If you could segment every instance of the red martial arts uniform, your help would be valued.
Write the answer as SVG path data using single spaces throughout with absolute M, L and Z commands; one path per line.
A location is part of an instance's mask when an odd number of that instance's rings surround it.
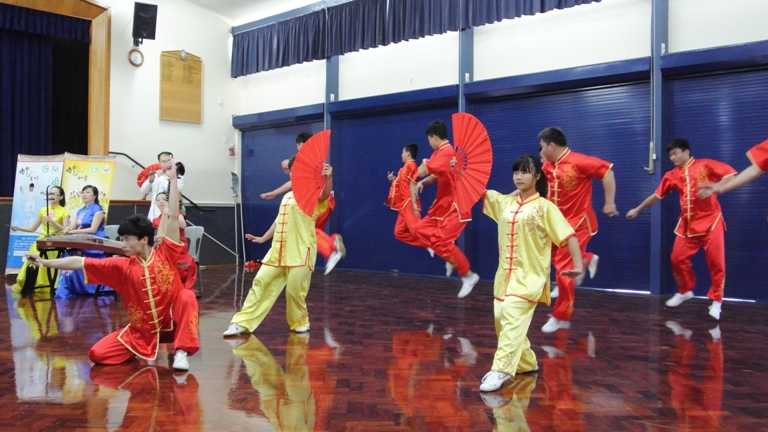
M 177 270 L 182 284 L 185 289 L 189 289 L 196 291 L 194 287 L 197 279 L 197 265 L 194 259 L 188 251 L 189 247 L 188 241 L 184 229 L 180 229 L 180 239 L 179 241 L 185 244 L 184 252 L 182 254 L 179 258 L 177 265 Z M 165 215 L 160 215 L 151 222 L 156 231 L 159 227 L 161 219 Z
M 84 258 L 85 283 L 108 284 L 121 295 L 130 321 L 129 325 L 106 336 L 92 347 L 89 353 L 90 360 L 98 364 L 119 364 L 136 356 L 149 360 L 155 360 L 160 342 L 173 342 L 176 350 L 184 350 L 191 356 L 199 349 L 198 332 L 198 306 L 193 292 L 182 287 L 175 265 L 185 248 L 185 244 L 174 242 L 165 237 L 159 246 L 154 248 L 146 261 L 135 255 L 128 257 L 112 257 L 101 259 Z
M 710 353 L 707 370 L 700 385 L 690 375 L 690 368 L 694 355 L 694 343 L 682 336 L 677 336 L 676 346 L 672 353 L 673 364 L 669 369 L 669 382 L 671 389 L 672 404 L 678 412 L 680 430 L 713 431 L 721 430 L 723 381 L 724 369 L 723 363 L 722 340 L 706 343 Z M 699 371 L 694 375 L 702 375 Z
M 335 243 L 335 241 L 337 234 L 328 235 L 324 230 L 326 225 L 335 206 L 335 199 L 332 193 L 328 200 L 328 206 L 326 210 L 318 216 L 315 222 L 315 229 L 317 241 L 317 251 L 327 260 L 330 256 L 331 253 L 337 250 Z
M 747 156 L 750 160 L 759 170 L 763 172 L 768 171 L 768 140 L 754 146 L 747 152 Z
M 658 198 L 662 198 L 672 190 L 676 190 L 680 196 L 681 215 L 675 230 L 676 236 L 671 257 L 673 275 L 678 285 L 678 292 L 682 294 L 695 289 L 696 279 L 690 259 L 703 246 L 705 251 L 707 264 L 710 271 L 712 284 L 707 296 L 714 301 L 722 302 L 725 278 L 725 260 L 724 237 L 725 226 L 720 205 L 715 194 L 703 199 L 697 197 L 699 183 L 715 183 L 728 176 L 738 174 L 733 168 L 726 164 L 710 159 L 695 160 L 692 156 L 684 166 L 674 168 L 665 174 L 655 193 Z
M 602 180 L 614 164 L 596 158 L 566 149 L 554 163 L 547 161 L 543 164 L 543 171 L 547 178 L 549 188 L 548 197 L 561 211 L 575 231 L 582 255 L 585 255 L 587 245 L 592 236 L 596 234 L 598 229 L 597 217 L 592 207 L 592 178 Z M 575 279 L 559 274 L 572 268 L 572 259 L 567 247 L 557 247 L 553 244 L 552 263 L 555 267 L 557 284 L 560 293 L 554 306 L 552 316 L 559 320 L 570 321 L 574 309 Z
M 435 253 L 452 265 L 462 277 L 470 271 L 470 264 L 465 256 L 459 248 L 455 246 L 454 241 L 458 239 L 467 222 L 471 220 L 471 209 L 467 211 L 459 208 L 456 198 L 457 188 L 457 180 L 453 170 L 450 166 L 450 161 L 455 155 L 455 151 L 449 142 L 445 142 L 438 148 L 426 162 L 428 173 L 437 179 L 437 191 L 435 201 L 424 218 L 420 220 L 417 226 L 417 234 L 420 239 L 431 247 Z
M 384 204 L 393 210 L 398 211 L 398 217 L 395 225 L 394 234 L 396 239 L 407 244 L 426 249 L 430 247 L 429 244 L 419 238 L 416 233 L 416 227 L 419 222 L 420 217 L 415 213 L 412 203 L 411 189 L 411 184 L 417 182 L 418 178 L 418 167 L 414 161 L 408 161 L 399 171 L 395 180 L 392 184 L 390 190 L 387 200 Z M 420 202 L 417 199 L 417 207 L 421 208 Z

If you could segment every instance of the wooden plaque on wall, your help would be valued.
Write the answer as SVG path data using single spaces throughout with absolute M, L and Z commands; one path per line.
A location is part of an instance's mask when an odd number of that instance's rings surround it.
M 187 53 L 183 60 L 180 51 L 162 51 L 161 56 L 160 81 L 160 119 L 196 123 L 202 123 L 202 75 L 203 63 L 200 57 Z

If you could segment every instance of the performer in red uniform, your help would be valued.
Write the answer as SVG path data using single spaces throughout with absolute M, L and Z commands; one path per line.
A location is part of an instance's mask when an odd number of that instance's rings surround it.
M 34 254 L 29 255 L 31 262 L 39 266 L 67 270 L 84 270 L 86 283 L 104 284 L 113 287 L 122 297 L 131 323 L 125 328 L 109 334 L 91 348 L 88 356 L 96 364 L 118 364 L 136 357 L 155 361 L 160 342 L 173 342 L 176 350 L 173 368 L 179 370 L 189 370 L 187 355 L 192 355 L 199 349 L 198 332 L 198 307 L 193 291 L 183 289 L 175 266 L 186 246 L 179 241 L 178 214 L 179 194 L 176 175 L 176 166 L 171 162 L 166 170 L 170 179 L 169 198 L 169 217 L 166 235 L 158 247 L 153 249 L 154 229 L 151 222 L 143 215 L 134 215 L 121 222 L 118 230 L 126 257 L 113 257 L 102 259 L 71 257 L 46 261 Z
M 342 235 L 335 233 L 329 236 L 325 231 L 325 227 L 335 206 L 335 199 L 332 191 L 329 199 L 327 208 L 322 214 L 318 216 L 315 222 L 315 230 L 317 241 L 317 252 L 321 254 L 326 260 L 325 275 L 329 274 L 346 254 L 346 249 L 344 245 Z M 259 195 L 264 199 L 271 199 L 284 194 L 292 190 L 292 182 L 289 180 L 277 189 Z M 296 140 L 297 152 L 304 143 L 312 137 L 312 134 L 308 132 L 302 132 L 297 135 Z M 290 170 L 289 165 L 289 158 L 282 161 L 281 165 L 284 171 L 288 174 Z
M 539 133 L 542 157 L 547 160 L 542 167 L 549 185 L 548 199 L 557 205 L 575 231 L 582 255 L 585 254 L 588 242 L 597 233 L 598 227 L 597 218 L 592 206 L 592 179 L 596 178 L 602 181 L 605 194 L 604 214 L 610 217 L 618 215 L 615 202 L 616 183 L 612 169 L 613 164 L 591 156 L 571 151 L 563 131 L 556 127 L 548 127 Z M 542 328 L 542 332 L 551 333 L 560 328 L 569 328 L 575 302 L 575 280 L 562 274 L 572 267 L 572 259 L 567 247 L 553 247 L 552 259 L 557 275 L 556 280 L 559 292 L 551 317 Z
M 709 309 L 709 314 L 714 318 L 719 320 L 725 280 L 725 250 L 724 237 L 725 225 L 720 205 L 715 195 L 702 199 L 697 197 L 699 183 L 731 182 L 737 173 L 731 166 L 711 159 L 694 159 L 690 154 L 690 144 L 685 138 L 675 138 L 667 146 L 668 156 L 676 167 L 665 174 L 655 193 L 651 195 L 638 206 L 627 213 L 627 219 L 634 219 L 640 211 L 653 205 L 674 189 L 680 196 L 681 215 L 675 231 L 676 236 L 671 257 L 673 275 L 678 285 L 678 292 L 665 303 L 670 307 L 675 307 L 694 296 L 693 290 L 696 285 L 696 277 L 692 269 L 691 259 L 703 245 L 712 281 L 708 296 L 713 302 Z
M 461 276 L 463 284 L 457 297 L 462 298 L 469 294 L 479 280 L 479 275 L 470 270 L 470 264 L 466 257 L 454 243 L 459 237 L 467 222 L 471 220 L 471 209 L 459 209 L 456 197 L 456 187 L 457 181 L 451 166 L 451 160 L 455 158 L 455 150 L 447 139 L 447 126 L 438 120 L 429 125 L 426 132 L 428 140 L 434 151 L 430 159 L 425 159 L 418 169 L 418 175 L 424 178 L 417 184 L 418 192 L 422 190 L 424 185 L 438 183 L 435 201 L 424 218 L 419 221 L 416 229 L 418 237 L 424 242 L 430 245 L 431 249 L 446 261 L 446 275 L 450 276 L 454 267 Z
M 186 219 L 184 215 L 180 213 L 179 220 L 180 241 L 185 244 L 184 252 L 179 258 L 177 265 L 177 270 L 183 287 L 194 291 L 198 296 L 198 293 L 194 286 L 197 279 L 197 265 L 193 257 L 189 252 L 189 244 L 185 233 L 186 223 Z M 168 195 L 165 191 L 157 194 L 156 201 L 157 206 L 161 214 L 152 221 L 153 226 L 156 230 L 155 243 L 159 245 L 165 233 L 169 211 L 168 206 Z M 166 221 L 161 230 L 161 221 L 166 217 Z
M 388 179 L 391 184 L 389 195 L 384 204 L 399 213 L 394 230 L 394 235 L 396 239 L 407 244 L 426 249 L 433 253 L 428 243 L 419 238 L 416 233 L 416 227 L 421 217 L 421 206 L 417 191 L 418 173 L 418 167 L 414 160 L 418 154 L 418 146 L 413 142 L 404 147 L 401 157 L 404 165 L 395 177 L 392 172 L 388 172 Z
M 711 193 L 722 194 L 741 187 L 755 180 L 768 170 L 768 139 L 750 149 L 747 153 L 748 158 L 752 164 L 736 176 L 732 181 L 715 183 L 704 183 L 699 185 L 698 198 L 707 198 Z

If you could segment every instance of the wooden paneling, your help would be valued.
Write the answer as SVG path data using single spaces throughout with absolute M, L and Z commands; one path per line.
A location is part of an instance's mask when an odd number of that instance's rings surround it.
M 53 1 L 49 0 L 0 0 L 0 3 L 4 3 L 47 12 L 92 20 L 93 20 L 109 9 L 95 2 L 79 0 L 57 0 Z
M 160 119 L 193 123 L 202 123 L 202 97 L 203 63 L 200 57 L 188 53 L 183 60 L 180 56 L 180 51 L 163 51 L 161 55 L 160 82 Z
M 92 21 L 91 28 L 91 36 L 89 76 L 89 109 L 88 154 L 93 155 L 107 155 L 109 151 L 109 123 L 110 101 L 110 77 L 111 15 L 109 9 Z

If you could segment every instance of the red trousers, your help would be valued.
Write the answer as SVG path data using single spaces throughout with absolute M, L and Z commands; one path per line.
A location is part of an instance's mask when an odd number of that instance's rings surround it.
M 197 265 L 192 257 L 189 253 L 185 253 L 180 256 L 177 264 L 177 268 L 180 279 L 185 289 L 190 289 L 194 291 L 194 285 L 197 279 Z
M 575 280 L 569 277 L 560 275 L 560 273 L 573 268 L 573 261 L 569 251 L 568 247 L 553 247 L 552 252 L 552 264 L 554 265 L 556 273 L 556 282 L 559 289 L 559 296 L 556 300 L 552 314 L 555 318 L 566 321 L 570 321 L 574 309 L 575 293 Z M 582 255 L 585 254 L 587 245 L 591 238 L 588 226 L 585 220 L 575 230 Z
M 337 250 L 335 243 L 335 239 L 337 234 L 329 235 L 324 231 L 316 227 L 317 251 L 327 260 L 332 252 Z
M 193 290 L 182 289 L 171 310 L 174 323 L 174 331 L 160 333 L 160 343 L 167 343 L 173 342 L 175 350 L 184 350 L 191 356 L 199 350 L 198 329 L 198 305 Z M 119 364 L 134 358 L 135 354 L 118 340 L 118 336 L 122 330 L 122 328 L 104 337 L 89 350 L 89 359 L 97 364 L 110 365 Z
M 462 277 L 470 271 L 470 264 L 465 256 L 462 252 L 453 242 L 458 239 L 467 222 L 459 222 L 459 215 L 457 211 L 452 211 L 442 220 L 433 219 L 426 217 L 421 219 L 417 225 L 416 231 L 419 239 L 430 246 L 436 254 L 452 265 Z
M 399 211 L 394 230 L 394 237 L 401 242 L 417 247 L 426 249 L 430 247 L 429 243 L 418 237 L 417 232 L 417 226 L 421 218 L 415 214 L 412 206 L 406 206 L 405 208 Z
M 712 284 L 707 295 L 711 300 L 722 302 L 724 292 L 725 270 L 724 223 L 721 218 L 710 232 L 704 235 L 693 237 L 684 237 L 676 236 L 671 257 L 672 271 L 678 286 L 678 292 L 682 294 L 694 289 L 696 284 L 696 277 L 692 269 L 691 259 L 699 250 L 703 246 L 708 267 L 710 272 Z
M 678 412 L 679 423 L 682 430 L 719 431 L 722 414 L 722 399 L 724 367 L 723 363 L 722 340 L 707 343 L 710 352 L 707 370 L 703 374 L 702 382 L 698 383 L 691 377 L 690 368 L 694 355 L 694 343 L 678 335 L 675 348 L 672 353 L 673 365 L 669 370 L 669 383 L 671 387 L 671 394 L 672 404 Z M 702 375 L 698 371 L 694 375 Z

